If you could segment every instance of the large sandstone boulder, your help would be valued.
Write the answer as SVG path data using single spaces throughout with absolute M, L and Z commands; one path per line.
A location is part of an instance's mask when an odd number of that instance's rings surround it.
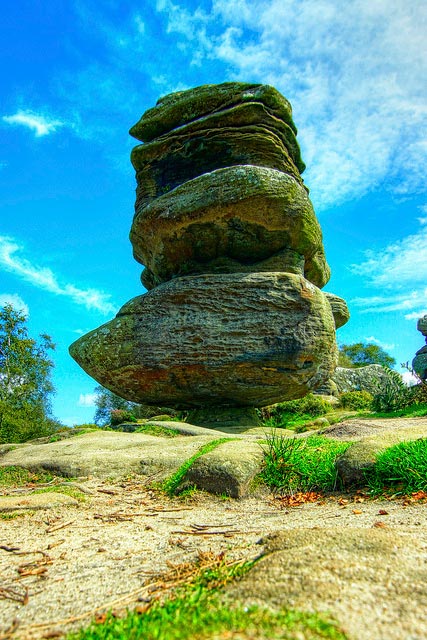
M 342 298 L 319 291 L 330 278 L 319 224 L 301 176 L 304 169 L 289 102 L 272 86 L 243 83 L 226 83 L 219 85 L 207 85 L 166 96 L 145 113 L 129 133 L 145 144 L 136 146 L 131 157 L 137 180 L 135 214 L 130 235 L 135 259 L 145 266 L 140 279 L 150 293 L 135 298 L 122 307 L 115 319 L 78 340 L 70 349 L 72 356 L 96 380 L 122 397 L 144 404 L 193 408 L 199 425 L 225 423 L 232 415 L 244 428 L 256 423 L 253 408 L 303 396 L 328 383 L 337 363 L 335 329 L 348 321 L 348 310 Z
M 337 353 L 333 318 L 329 302 L 322 292 L 302 276 L 280 273 L 257 273 L 255 274 L 209 275 L 178 278 L 155 288 L 146 295 L 135 298 L 122 307 L 115 319 L 81 338 L 70 347 L 71 354 L 89 375 L 106 387 L 136 402 L 186 407 L 217 405 L 242 406 L 261 406 L 305 395 L 330 377 L 336 365 Z
M 134 250 L 134 257 L 153 274 L 153 280 L 157 283 L 167 280 L 174 276 L 197 272 L 197 265 L 204 265 L 223 257 L 229 258 L 245 265 L 264 261 L 287 248 L 307 260 L 306 277 L 320 287 L 324 286 L 329 278 L 330 271 L 324 259 L 321 230 L 310 201 L 304 188 L 290 176 L 277 170 L 252 166 L 235 166 L 210 172 L 189 181 L 155 200 L 136 214 L 130 235 Z M 278 270 L 287 271 L 286 259 L 277 265 Z

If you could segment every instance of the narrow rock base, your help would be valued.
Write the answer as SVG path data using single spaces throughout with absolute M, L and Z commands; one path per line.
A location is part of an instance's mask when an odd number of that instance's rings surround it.
M 215 430 L 239 433 L 249 428 L 260 426 L 261 424 L 259 417 L 256 411 L 253 407 L 210 407 L 193 410 L 189 413 L 188 422 L 201 427 L 214 428 Z

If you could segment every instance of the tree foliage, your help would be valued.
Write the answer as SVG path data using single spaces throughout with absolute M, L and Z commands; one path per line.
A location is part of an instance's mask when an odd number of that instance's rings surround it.
M 38 341 L 29 337 L 26 323 L 28 318 L 21 312 L 16 310 L 10 305 L 0 308 L 0 442 L 20 442 L 50 433 L 54 423 L 50 416 L 50 397 L 54 390 L 50 377 L 53 364 L 47 353 L 55 348 L 50 337 L 45 334 L 40 335 Z
M 339 366 L 344 367 L 360 367 L 373 364 L 377 364 L 391 368 L 396 364 L 395 359 L 391 356 L 380 346 L 370 343 L 364 343 L 360 342 L 355 344 L 345 345 L 346 344 L 339 346 Z
M 94 422 L 100 426 L 104 426 L 112 423 L 113 412 L 120 412 L 125 416 L 124 420 L 141 419 L 145 419 L 162 414 L 177 415 L 178 412 L 172 409 L 158 406 L 150 406 L 136 403 L 126 400 L 100 385 L 93 389 L 97 396 L 95 401 L 96 409 L 94 417 Z

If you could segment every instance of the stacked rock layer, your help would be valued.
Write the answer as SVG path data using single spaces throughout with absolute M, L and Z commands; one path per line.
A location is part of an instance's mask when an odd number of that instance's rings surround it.
M 71 354 L 87 372 L 112 391 L 135 402 L 183 407 L 260 406 L 301 396 L 323 385 L 335 370 L 337 355 L 334 329 L 349 320 L 345 300 L 321 291 L 331 275 L 324 254 L 321 230 L 300 173 L 304 170 L 289 102 L 274 88 L 263 85 L 229 83 L 200 87 L 164 97 L 129 132 L 143 143 L 134 148 L 131 158 L 137 177 L 135 214 L 130 234 L 135 259 L 145 266 L 141 280 L 149 292 L 126 303 L 112 321 L 79 339 L 71 348 Z
M 426 344 L 420 349 L 416 353 L 415 357 L 412 362 L 412 366 L 415 372 L 423 381 L 427 381 L 427 315 L 425 315 L 419 319 L 417 324 L 417 328 L 421 333 L 424 336 Z

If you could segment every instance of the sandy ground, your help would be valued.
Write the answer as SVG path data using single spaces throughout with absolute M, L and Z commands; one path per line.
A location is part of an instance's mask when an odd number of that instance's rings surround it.
M 29 639 L 58 637 L 65 632 L 86 626 L 95 614 L 110 609 L 119 612 L 145 602 L 152 595 L 154 576 L 174 564 L 196 560 L 200 551 L 225 552 L 230 559 L 250 559 L 259 555 L 263 548 L 257 542 L 266 534 L 283 529 L 341 527 L 404 529 L 417 540 L 424 539 L 427 550 L 427 505 L 398 499 L 384 502 L 367 500 L 359 495 L 291 506 L 267 496 L 252 497 L 239 500 L 226 500 L 200 492 L 187 502 L 177 499 L 170 500 L 149 489 L 141 482 L 131 480 L 112 483 L 95 479 L 77 482 L 84 492 L 85 500 L 76 504 L 29 512 L 14 518 L 0 520 L 0 639 L 13 638 Z M 24 500 L 28 497 L 23 491 L 2 491 Z

